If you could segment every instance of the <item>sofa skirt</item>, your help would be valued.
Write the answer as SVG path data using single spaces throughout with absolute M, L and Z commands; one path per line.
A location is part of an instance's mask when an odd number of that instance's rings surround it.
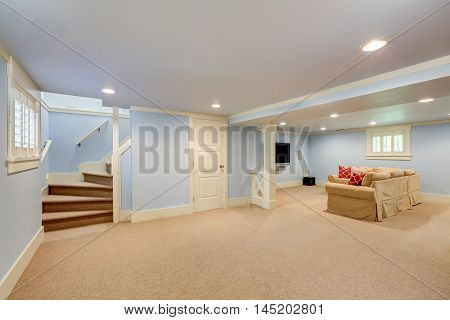
M 377 206 L 375 202 L 370 200 L 358 199 L 340 196 L 332 194 L 328 194 L 327 211 L 331 213 L 351 218 L 360 220 L 373 221 L 377 221 Z

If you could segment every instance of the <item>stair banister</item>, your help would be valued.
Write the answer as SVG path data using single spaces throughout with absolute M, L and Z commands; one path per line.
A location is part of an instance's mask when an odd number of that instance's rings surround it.
M 42 151 L 41 154 L 41 163 L 43 162 L 45 158 L 52 143 L 52 140 L 45 140 L 44 142 L 44 146 Z
M 77 143 L 77 146 L 80 147 L 81 147 L 81 144 L 90 137 L 93 133 L 98 132 L 100 132 L 102 127 L 109 122 L 109 120 L 105 120 L 103 123 L 98 126 L 93 130 Z

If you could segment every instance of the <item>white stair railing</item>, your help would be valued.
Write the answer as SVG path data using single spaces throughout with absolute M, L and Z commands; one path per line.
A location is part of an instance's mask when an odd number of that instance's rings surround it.
M 43 149 L 41 153 L 41 163 L 43 162 L 45 158 L 52 143 L 52 140 L 44 140 L 44 145 Z

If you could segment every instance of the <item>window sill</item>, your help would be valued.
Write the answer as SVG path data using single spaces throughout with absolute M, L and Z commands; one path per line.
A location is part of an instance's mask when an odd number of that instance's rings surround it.
M 366 160 L 385 160 L 404 161 L 410 161 L 412 157 L 410 156 L 404 155 L 406 156 L 392 156 L 380 155 L 374 156 L 370 155 L 372 156 L 366 156 Z
M 8 161 L 7 166 L 8 174 L 12 174 L 30 170 L 34 169 L 39 168 L 40 164 L 40 159 L 32 159 L 34 160 L 14 161 Z

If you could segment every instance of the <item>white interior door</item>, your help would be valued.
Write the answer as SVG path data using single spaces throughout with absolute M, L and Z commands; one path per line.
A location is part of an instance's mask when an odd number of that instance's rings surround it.
M 194 119 L 194 141 L 195 145 L 194 160 L 194 176 L 195 186 L 194 203 L 195 211 L 202 211 L 215 209 L 225 207 L 225 176 L 226 154 L 225 148 L 226 146 L 226 131 L 223 123 L 214 120 Z

